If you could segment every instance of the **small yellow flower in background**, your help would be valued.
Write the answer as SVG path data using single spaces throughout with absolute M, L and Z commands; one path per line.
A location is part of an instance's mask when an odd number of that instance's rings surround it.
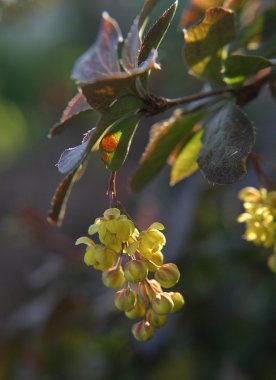
M 276 191 L 268 191 L 265 188 L 257 189 L 253 187 L 246 187 L 239 192 L 239 199 L 243 201 L 245 212 L 240 215 L 237 220 L 241 223 L 245 223 L 246 229 L 243 237 L 248 241 L 252 242 L 256 245 L 260 245 L 266 248 L 272 247 L 275 243 L 276 235 Z
M 100 241 L 107 247 L 112 249 L 117 252 L 120 252 L 122 249 L 122 244 L 127 242 L 132 234 L 134 233 L 135 227 L 132 221 L 128 219 L 125 215 L 121 215 L 119 209 L 115 208 L 110 208 L 104 212 L 104 216 L 95 220 L 95 223 L 90 226 L 88 232 L 91 235 L 98 233 Z
M 139 341 L 145 341 L 151 339 L 156 328 L 160 328 L 166 323 L 168 314 L 180 310 L 184 304 L 184 299 L 180 293 L 174 292 L 164 292 L 163 288 L 169 288 L 173 286 L 179 281 L 180 273 L 176 265 L 172 263 L 163 264 L 164 257 L 161 251 L 167 241 L 162 231 L 165 227 L 160 223 L 153 223 L 147 230 L 140 232 L 134 225 L 133 221 L 126 216 L 121 214 L 118 208 L 110 208 L 104 212 L 103 217 L 97 218 L 87 231 L 91 235 L 98 233 L 99 239 L 102 244 L 97 244 L 91 239 L 87 237 L 81 237 L 75 243 L 87 245 L 83 261 L 89 266 L 102 271 L 102 280 L 104 285 L 109 288 L 122 288 L 115 294 L 115 306 L 131 319 L 142 319 L 141 321 L 133 325 L 132 332 L 134 337 Z

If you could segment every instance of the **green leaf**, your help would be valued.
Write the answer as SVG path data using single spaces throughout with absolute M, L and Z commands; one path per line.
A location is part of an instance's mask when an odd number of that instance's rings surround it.
M 170 181 L 170 185 L 172 186 L 191 175 L 198 169 L 197 158 L 200 150 L 202 146 L 201 138 L 202 134 L 202 129 L 193 135 L 191 139 L 189 139 L 176 158 L 174 162 L 172 167 Z
M 246 80 L 249 77 L 256 74 L 260 70 L 264 69 L 268 67 L 274 66 L 273 62 L 259 56 L 234 54 L 227 58 L 224 64 L 225 68 L 224 73 L 226 82 L 232 84 L 239 84 Z
M 49 137 L 53 137 L 62 132 L 65 128 L 70 122 L 71 121 L 82 113 L 89 111 L 93 111 L 92 110 L 91 106 L 87 103 L 83 95 L 79 93 L 68 103 L 68 105 L 65 109 L 59 122 L 54 125 L 50 131 L 49 136 Z
M 255 141 L 255 130 L 251 122 L 237 105 L 230 103 L 225 106 L 210 119 L 204 128 L 203 139 L 203 145 L 197 161 L 200 168 L 206 178 L 211 182 L 219 184 L 229 184 L 233 183 L 242 177 L 246 172 L 246 160 L 251 151 Z
M 195 75 L 213 82 L 222 83 L 222 76 L 221 72 L 222 66 L 223 47 L 233 39 L 235 34 L 235 17 L 233 11 L 220 7 L 215 8 L 206 9 L 205 16 L 201 22 L 194 26 L 184 31 L 185 44 L 184 53 L 186 60 L 191 72 Z
M 168 10 L 164 12 L 164 13 L 155 24 L 154 24 L 145 37 L 142 44 L 138 60 L 139 64 L 145 60 L 153 49 L 157 49 L 162 41 L 163 38 L 174 16 L 178 3 L 178 1 L 175 1 Z
M 98 145 L 100 141 L 106 133 L 110 130 L 114 123 L 118 121 L 124 117 L 128 114 L 138 109 L 143 107 L 143 102 L 139 99 L 132 96 L 124 96 L 126 97 L 119 98 L 102 116 L 94 132 L 92 130 L 89 134 L 87 138 L 85 138 L 82 144 L 74 148 L 70 148 L 66 150 L 62 155 L 57 165 L 60 172 L 64 174 L 69 173 L 77 168 L 84 161 L 91 151 L 98 149 Z
M 114 135 L 117 139 L 118 145 L 115 151 L 108 154 L 108 160 L 107 167 L 112 171 L 118 170 L 122 166 L 126 159 L 131 145 L 132 140 L 137 129 L 141 116 L 142 115 L 136 114 L 125 118 L 110 130 L 110 133 Z
M 165 165 L 169 156 L 181 139 L 188 135 L 195 124 L 202 119 L 206 112 L 199 112 L 192 114 L 183 115 L 177 111 L 176 111 L 173 116 L 169 119 L 154 125 L 151 130 L 149 143 L 142 157 L 138 167 L 131 181 L 131 186 L 134 191 L 138 191 L 150 181 Z

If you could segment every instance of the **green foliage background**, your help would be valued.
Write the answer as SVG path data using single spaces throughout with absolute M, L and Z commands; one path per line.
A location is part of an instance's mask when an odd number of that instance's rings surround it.
M 85 177 L 74 189 L 63 229 L 58 231 L 46 224 L 45 220 L 51 196 L 61 177 L 54 166 L 63 148 L 79 144 L 79 135 L 95 124 L 96 115 L 87 115 L 61 136 L 50 142 L 46 139 L 50 126 L 57 120 L 65 104 L 74 93 L 73 83 L 68 80 L 73 62 L 95 39 L 102 10 L 107 10 L 120 24 L 125 35 L 142 2 L 70 0 L 69 1 L 22 1 L 2 11 L 0 30 L 0 226 L 1 244 L 0 267 L 0 380 L 52 380 L 125 379 L 163 379 L 180 378 L 190 380 L 272 380 L 276 379 L 275 276 L 266 268 L 266 252 L 253 247 L 240 239 L 243 229 L 234 222 L 241 209 L 235 195 L 242 186 L 255 183 L 255 178 L 250 169 L 248 177 L 237 184 L 226 187 L 211 187 L 198 173 L 173 189 L 169 188 L 167 170 L 140 194 L 133 196 L 126 189 L 129 178 L 147 141 L 149 128 L 159 117 L 146 120 L 136 135 L 133 150 L 119 174 L 119 195 L 143 229 L 157 218 L 167 226 L 168 242 L 165 255 L 178 263 L 183 273 L 179 288 L 186 297 L 186 305 L 182 312 L 170 318 L 166 327 L 159 331 L 151 342 L 140 344 L 131 339 L 130 323 L 113 308 L 113 293 L 108 291 L 101 285 L 100 274 L 87 269 L 82 262 L 82 252 L 74 248 L 74 239 L 86 233 L 87 226 L 107 207 L 105 196 L 108 174 L 98 157 L 92 157 Z M 159 55 L 163 70 L 152 75 L 151 86 L 156 94 L 174 97 L 195 93 L 201 88 L 201 82 L 188 75 L 182 56 L 183 35 L 176 32 L 185 1 L 180 1 L 177 15 L 161 47 Z M 263 90 L 260 97 L 245 109 L 254 122 L 258 131 L 257 150 L 275 163 L 275 106 L 267 90 Z M 152 20 L 158 17 L 171 2 L 163 0 L 153 13 Z

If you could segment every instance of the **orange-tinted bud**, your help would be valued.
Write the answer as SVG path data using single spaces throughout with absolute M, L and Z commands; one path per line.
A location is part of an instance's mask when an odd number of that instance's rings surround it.
M 146 341 L 152 338 L 152 337 L 154 333 L 154 327 L 147 321 L 143 321 L 145 320 L 138 322 L 132 326 L 132 332 L 135 339 L 142 342 Z
M 164 293 L 157 294 L 153 299 L 152 302 L 152 308 L 155 313 L 160 314 L 167 314 L 172 312 L 174 304 L 169 294 L 164 292 Z
M 111 153 L 115 151 L 118 145 L 118 141 L 115 135 L 111 134 L 104 136 L 103 139 L 101 141 L 100 145 L 103 150 L 108 153 Z
M 132 283 L 137 283 L 143 281 L 146 277 L 148 273 L 148 269 L 146 263 L 140 260 L 132 260 L 128 262 L 127 262 L 124 268 L 125 272 L 125 276 L 126 280 Z
M 115 305 L 119 310 L 127 312 L 133 309 L 136 303 L 136 293 L 130 288 L 125 288 L 127 289 L 122 289 L 118 291 L 115 295 L 115 299 L 114 301 Z
M 104 272 L 103 271 L 102 278 L 103 283 L 106 287 L 113 288 L 120 288 L 123 284 L 125 281 L 124 274 L 123 270 L 121 266 L 118 266 L 118 268 L 112 268 Z

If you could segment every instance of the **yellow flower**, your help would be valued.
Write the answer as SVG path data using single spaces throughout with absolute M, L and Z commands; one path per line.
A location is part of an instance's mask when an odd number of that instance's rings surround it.
M 98 233 L 100 241 L 107 247 L 112 249 L 117 252 L 120 252 L 122 249 L 122 244 L 127 242 L 133 233 L 135 229 L 133 222 L 124 215 L 120 215 L 120 210 L 116 208 L 110 208 L 104 212 L 104 216 L 95 220 L 95 223 L 90 226 L 88 232 L 91 235 Z
M 152 257 L 156 252 L 161 251 L 163 247 L 166 243 L 166 239 L 164 235 L 160 230 L 164 230 L 164 226 L 160 223 L 153 223 L 146 231 L 142 231 L 139 236 L 138 241 L 138 248 L 142 256 L 148 259 L 151 259 Z
M 275 232 L 276 224 L 275 220 L 276 210 L 276 192 L 267 192 L 267 190 L 263 188 L 259 190 L 252 187 L 248 187 L 241 190 L 239 194 L 239 198 L 244 201 L 245 212 L 238 217 L 238 222 L 242 223 L 246 223 L 246 229 L 244 237 L 247 241 L 250 241 L 257 245 L 261 245 L 267 248 L 272 246 L 275 241 Z

